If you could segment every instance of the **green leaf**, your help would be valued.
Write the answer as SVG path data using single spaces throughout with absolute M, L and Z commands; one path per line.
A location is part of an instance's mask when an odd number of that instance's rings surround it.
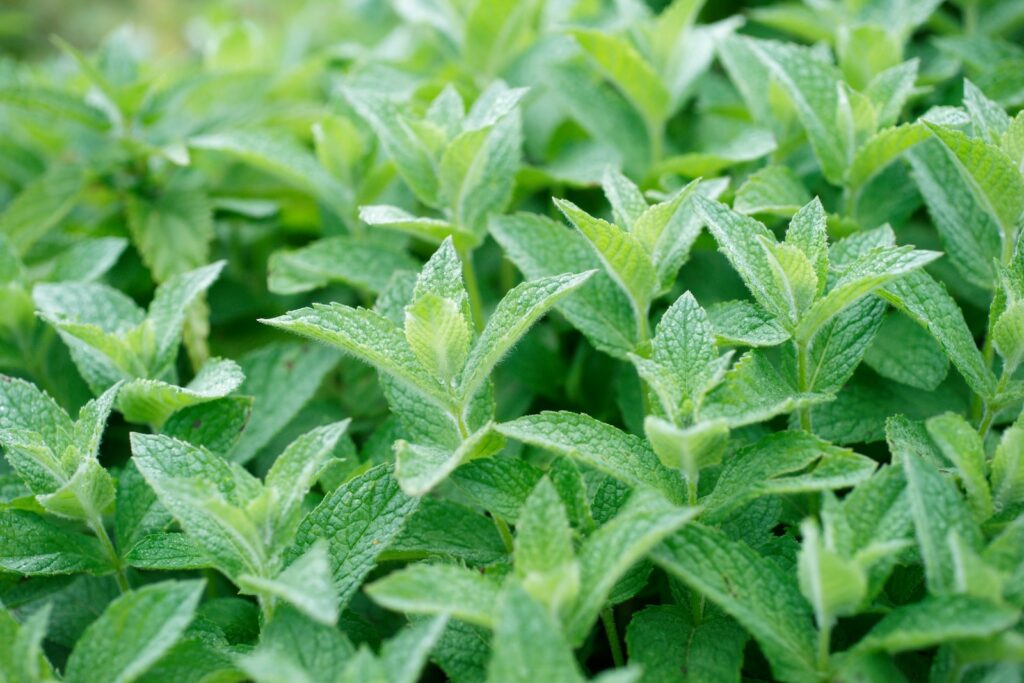
M 736 191 L 734 202 L 734 209 L 744 215 L 767 214 L 788 217 L 794 214 L 810 200 L 809 193 L 795 173 L 787 166 L 771 165 L 763 168 L 750 175 Z
M 21 575 L 58 575 L 85 572 L 97 574 L 107 573 L 111 569 L 109 558 L 96 538 L 75 532 L 32 512 L 21 510 L 0 510 L 0 568 Z
M 985 600 L 965 595 L 946 595 L 942 596 L 927 596 L 922 601 L 898 607 L 884 617 L 856 646 L 858 650 L 880 650 L 892 653 L 914 650 L 920 650 L 955 641 L 977 638 L 987 638 L 1013 626 L 1020 618 L 1019 610 L 1006 606 L 993 604 Z
M 625 96 L 643 117 L 653 134 L 660 134 L 660 127 L 669 114 L 669 95 L 656 72 L 638 51 L 625 39 L 592 29 L 576 29 L 571 34 L 587 55 L 606 76 Z
M 829 291 L 811 307 L 801 319 L 795 335 L 799 339 L 808 339 L 832 317 L 848 307 L 858 300 L 894 279 L 921 268 L 942 255 L 937 252 L 918 250 L 906 246 L 871 251 L 847 266 Z
M 512 585 L 504 592 L 498 607 L 499 616 L 495 625 L 494 653 L 489 664 L 487 683 L 526 683 L 539 680 L 558 681 L 568 683 L 581 683 L 585 680 L 581 673 L 571 647 L 550 613 L 519 586 Z
M 797 564 L 797 571 L 801 592 L 814 609 L 816 622 L 820 629 L 831 629 L 839 616 L 846 616 L 855 612 L 865 597 L 867 590 L 867 578 L 861 567 L 852 559 L 842 557 L 827 546 L 816 523 L 812 520 L 807 520 L 800 525 L 802 539 Z
M 147 586 L 126 594 L 111 603 L 99 618 L 85 630 L 68 659 L 64 679 L 70 683 L 126 683 L 136 680 L 179 640 L 191 620 L 204 587 L 203 581 L 170 581 Z
M 439 176 L 441 197 L 451 209 L 453 224 L 481 238 L 486 234 L 488 216 L 503 212 L 511 199 L 515 183 L 515 175 L 520 165 L 522 134 L 518 112 L 513 111 L 488 127 L 465 131 L 454 138 L 445 150 L 439 162 Z
M 720 523 L 742 506 L 763 495 L 818 491 L 850 487 L 870 477 L 876 465 L 871 459 L 832 445 L 807 433 L 791 431 L 773 434 L 741 449 L 724 464 L 714 490 L 703 502 L 705 507 L 702 520 L 710 524 Z
M 601 184 L 603 192 L 613 211 L 614 223 L 626 230 L 632 232 L 634 223 L 648 210 L 648 203 L 640 189 L 628 178 L 618 170 L 610 166 L 605 169 Z
M 800 593 L 794 578 L 769 559 L 758 554 L 743 543 L 730 538 L 723 533 L 697 524 L 689 524 L 666 540 L 652 555 L 655 562 L 712 601 L 749 631 L 767 657 L 777 678 L 792 681 L 812 681 L 818 678 L 815 663 L 815 636 L 808 607 Z
M 462 372 L 469 354 L 472 334 L 469 323 L 463 316 L 459 302 L 428 293 L 416 298 L 405 310 L 404 333 L 411 349 L 422 366 L 439 382 L 446 388 L 453 386 Z
M 566 217 L 584 236 L 598 255 L 608 274 L 628 296 L 638 321 L 647 315 L 647 310 L 658 284 L 656 272 L 650 256 L 636 236 L 598 218 L 594 218 L 567 200 L 555 199 L 555 204 Z
M 236 392 L 253 397 L 252 413 L 240 439 L 230 453 L 231 459 L 241 463 L 248 462 L 296 415 L 309 400 L 326 375 L 337 364 L 339 353 L 322 345 L 286 342 L 266 345 L 241 357 L 238 361 L 246 378 Z
M 431 243 L 440 243 L 450 236 L 469 247 L 475 245 L 479 238 L 460 227 L 442 219 L 415 216 L 397 207 L 385 205 L 369 205 L 359 207 L 359 219 L 371 226 L 377 226 L 408 234 Z
M 472 570 L 452 565 L 430 564 L 415 564 L 389 574 L 385 577 L 367 586 L 365 590 L 372 599 L 386 608 L 407 613 L 433 615 L 446 614 L 469 623 L 489 628 L 494 625 L 496 607 L 500 592 L 500 584 L 491 577 Z
M 695 207 L 718 243 L 720 249 L 761 307 L 777 317 L 783 317 L 787 308 L 780 292 L 776 290 L 775 276 L 760 238 L 774 244 L 774 238 L 764 225 L 749 217 L 738 214 L 719 202 L 708 200 L 699 195 L 694 197 Z
M 874 340 L 881 325 L 886 307 L 884 302 L 874 297 L 866 297 L 859 300 L 825 323 L 812 338 L 808 354 L 807 375 L 810 390 L 825 393 L 838 392 L 849 379 Z
M 961 416 L 951 413 L 947 413 L 930 419 L 926 423 L 928 433 L 943 454 L 955 467 L 966 492 L 969 506 L 976 520 L 980 523 L 988 519 L 993 513 L 993 504 L 987 477 L 987 461 L 984 445 L 980 436 Z
M 59 120 L 69 120 L 97 130 L 110 128 L 111 122 L 104 111 L 85 102 L 81 98 L 56 89 L 27 85 L 12 85 L 0 89 L 0 104 L 30 114 L 41 114 Z
M 218 454 L 226 456 L 239 440 L 250 419 L 253 402 L 252 398 L 230 396 L 180 410 L 173 415 L 164 423 L 161 433 L 205 448 Z
M 579 274 L 566 274 L 533 280 L 519 285 L 508 292 L 494 311 L 469 354 L 458 389 L 459 394 L 466 400 L 472 398 L 487 379 L 494 367 L 500 360 L 541 316 L 581 286 L 593 275 L 594 270 Z
M 973 139 L 958 131 L 926 122 L 926 124 L 956 162 L 955 166 L 970 189 L 975 199 L 985 212 L 993 218 L 1000 229 L 1005 249 L 1008 249 L 1024 207 L 1024 179 L 1019 168 L 999 149 L 979 139 Z
M 572 533 L 566 510 L 557 491 L 546 476 L 541 479 L 523 506 L 517 523 L 514 546 L 515 570 L 524 590 L 536 600 L 554 612 L 576 599 L 580 585 L 580 569 L 575 556 Z
M 156 380 L 136 379 L 124 384 L 118 396 L 118 407 L 128 421 L 151 425 L 159 429 L 173 413 L 182 409 L 225 397 L 239 387 L 245 379 L 240 368 L 234 361 L 212 357 L 186 386 L 180 387 Z
M 893 313 L 886 316 L 878 333 L 864 355 L 864 362 L 881 376 L 927 391 L 933 391 L 946 377 L 949 365 L 948 359 L 929 332 L 904 315 Z
M 424 496 L 442 482 L 463 463 L 476 459 L 488 457 L 500 451 L 504 444 L 504 438 L 496 432 L 492 423 L 488 423 L 472 434 L 468 436 L 453 450 L 413 444 L 400 440 L 395 443 L 396 476 L 403 491 L 410 496 Z
M 974 392 L 984 397 L 989 397 L 994 393 L 996 381 L 976 345 L 959 307 L 943 286 L 924 272 L 915 272 L 888 284 L 879 294 L 929 331 Z
M 568 272 L 581 272 L 600 267 L 601 263 L 582 234 L 566 228 L 547 218 L 535 214 L 520 213 L 507 216 L 494 217 L 491 222 L 491 233 L 510 259 L 532 280 Z M 558 310 L 599 349 L 618 358 L 624 358 L 636 345 L 636 324 L 627 295 L 611 280 L 607 273 L 602 270 L 582 284 L 573 296 L 561 300 L 557 305 Z
M 746 45 L 770 72 L 789 97 L 804 128 L 825 176 L 832 183 L 841 184 L 850 155 L 839 126 L 843 111 L 838 86 L 839 76 L 834 67 L 821 59 L 806 47 L 772 41 L 743 38 Z
M 23 255 L 38 241 L 61 222 L 78 202 L 86 186 L 86 175 L 79 165 L 59 162 L 54 164 L 46 172 L 23 188 L 19 194 L 7 204 L 0 216 L 0 232 L 18 255 Z M 0 89 L 0 103 L 5 99 Z
M 126 210 L 131 237 L 156 282 L 164 282 L 174 275 L 201 266 L 209 261 L 210 244 L 214 235 L 213 217 L 209 199 L 203 191 L 184 182 L 173 181 L 153 195 L 129 195 Z
M 306 553 L 299 557 L 274 578 L 270 579 L 244 574 L 238 577 L 237 584 L 243 591 L 253 594 L 276 597 L 286 601 L 311 619 L 321 624 L 332 625 L 337 621 L 339 612 L 332 579 L 326 541 L 318 541 Z
M 377 557 L 401 531 L 406 520 L 416 508 L 417 502 L 402 493 L 389 468 L 381 466 L 369 470 L 335 489 L 312 511 L 304 518 L 296 533 L 292 557 L 312 546 L 320 538 L 327 538 L 335 587 L 339 606 L 344 608 L 374 566 Z
M 579 552 L 580 583 L 578 596 L 565 620 L 566 632 L 573 645 L 581 644 L 618 582 L 633 565 L 645 557 L 654 547 L 697 515 L 698 509 L 677 507 L 666 500 L 658 493 L 649 489 L 639 488 L 633 492 L 621 512 L 591 535 L 582 545 Z
M 546 411 L 539 414 L 527 416 L 496 426 L 498 431 L 508 437 L 579 461 L 630 485 L 644 485 L 659 490 L 671 501 L 681 501 L 685 499 L 681 491 L 681 483 L 677 475 L 664 467 L 642 439 L 626 433 L 586 415 L 567 412 L 554 412 Z
M 337 628 L 312 621 L 297 610 L 283 605 L 261 631 L 258 645 L 251 651 L 237 658 L 240 669 L 259 683 L 316 683 L 320 681 L 338 681 L 347 664 L 356 652 L 349 639 Z
M 758 347 L 763 346 L 775 346 L 789 339 L 789 334 L 773 317 L 757 306 L 747 301 L 728 301 L 714 304 L 707 308 L 707 314 L 714 331 L 717 344 L 729 344 Z
M 439 206 L 439 177 L 437 165 L 427 149 L 414 132 L 394 101 L 385 94 L 346 88 L 343 93 L 356 112 L 370 125 L 386 151 L 394 162 L 398 173 L 417 197 L 429 206 Z
M 231 130 L 202 135 L 188 140 L 188 146 L 194 149 L 207 150 L 228 156 L 272 175 L 309 194 L 344 219 L 355 210 L 351 189 L 334 178 L 320 165 L 314 155 L 286 137 L 268 131 L 250 130 Z
M 294 294 L 314 290 L 336 281 L 374 293 L 383 291 L 394 272 L 401 270 L 416 270 L 416 263 L 407 255 L 378 243 L 358 241 L 348 237 L 339 236 L 318 240 L 301 248 L 292 250 L 279 250 L 271 254 L 268 263 L 268 289 L 275 294 Z
M 441 406 L 446 406 L 448 400 L 440 385 L 429 376 L 414 354 L 401 330 L 388 319 L 373 311 L 336 303 L 328 305 L 314 304 L 312 308 L 299 309 L 273 319 L 260 319 L 263 323 L 323 342 L 349 353 L 394 378 L 402 384 Z
M 1018 422 L 1004 431 L 991 461 L 991 485 L 993 497 L 994 510 L 999 513 L 1024 500 L 1024 430 Z
M 381 646 L 380 658 L 390 683 L 415 683 L 419 680 L 428 657 L 442 636 L 448 623 L 448 616 L 441 616 L 433 619 L 422 621 L 405 628 Z
M 706 618 L 695 624 L 689 610 L 677 605 L 654 605 L 634 613 L 625 636 L 629 654 L 629 662 L 642 665 L 645 673 L 641 680 L 645 683 L 667 683 L 678 681 L 680 672 L 685 672 L 687 681 L 695 683 L 739 683 L 743 659 L 743 648 L 748 636 L 736 623 L 726 617 Z M 687 643 L 686 649 L 678 647 L 682 643 Z
M 932 465 L 926 462 L 914 453 L 893 451 L 900 457 L 907 480 L 907 489 L 919 547 L 923 561 L 929 591 L 937 595 L 946 595 L 957 589 L 953 557 L 948 541 L 951 533 L 955 532 L 969 548 L 977 549 L 982 541 L 980 531 L 955 486 Z

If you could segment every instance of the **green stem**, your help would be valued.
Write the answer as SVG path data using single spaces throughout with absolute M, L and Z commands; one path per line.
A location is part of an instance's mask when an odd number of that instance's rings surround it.
M 506 521 L 502 518 L 493 512 L 491 512 L 491 516 L 508 553 L 512 553 L 514 550 L 514 545 L 511 531 Z
M 981 438 L 985 438 L 1000 408 L 1002 407 L 998 401 L 999 397 L 1005 390 L 1010 378 L 1013 373 L 1008 371 L 1004 368 L 999 381 L 994 392 L 994 396 L 992 401 L 983 401 L 983 410 L 979 420 L 978 432 Z
M 483 304 L 478 280 L 473 262 L 472 251 L 459 249 L 459 255 L 463 265 L 463 275 L 465 284 L 469 299 L 472 316 L 475 328 L 478 333 L 484 329 Z
M 819 630 L 817 661 L 818 669 L 823 673 L 828 671 L 830 650 L 830 644 L 832 625 L 823 625 Z
M 112 541 L 104 526 L 102 519 L 98 516 L 91 516 L 87 521 L 88 525 L 98 539 L 115 571 L 115 579 L 120 590 L 123 593 L 130 591 L 130 585 L 128 581 L 124 565 L 114 546 Z
M 809 391 L 810 379 L 808 375 L 809 369 L 808 347 L 806 343 L 795 342 L 797 357 L 797 369 L 799 389 L 803 393 Z M 798 413 L 801 429 L 810 433 L 812 432 L 812 422 L 810 406 L 805 405 L 798 408 Z
M 610 607 L 601 611 L 601 618 L 610 647 L 613 663 L 615 668 L 620 668 L 625 666 L 625 661 L 612 608 Z
M 698 499 L 698 492 L 699 474 L 695 474 L 691 475 L 685 476 L 687 485 L 688 503 L 691 506 L 696 506 Z

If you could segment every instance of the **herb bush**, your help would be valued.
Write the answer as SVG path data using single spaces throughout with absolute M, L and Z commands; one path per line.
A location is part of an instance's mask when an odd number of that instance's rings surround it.
M 312 4 L 250 20 L 222 6 L 189 23 L 186 47 L 171 54 L 147 52 L 144 33 L 122 28 L 85 53 L 59 39 L 46 57 L 0 68 L 0 445 L 0 681 L 344 682 L 803 681 L 1019 681 L 1024 673 L 1024 381 L 1024 247 L 1018 239 L 1024 202 L 1024 57 L 1024 3 L 861 0 L 763 4 L 562 0 L 401 0 Z

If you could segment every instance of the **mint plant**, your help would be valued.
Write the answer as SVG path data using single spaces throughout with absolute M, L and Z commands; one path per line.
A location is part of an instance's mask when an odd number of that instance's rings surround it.
M 170 8 L 153 22 L 88 38 L 13 41 L 0 80 L 0 496 L 0 682 L 476 683 L 734 681 L 1014 681 L 1024 675 L 1024 131 L 1020 2 L 864 2 L 764 3 L 399 0 L 248 7 Z M 58 35 L 83 36 L 76 7 L 55 23 Z

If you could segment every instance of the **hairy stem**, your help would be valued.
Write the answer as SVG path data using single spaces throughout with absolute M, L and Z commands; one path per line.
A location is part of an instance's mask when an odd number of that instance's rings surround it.
M 829 663 L 831 632 L 832 628 L 832 624 L 823 624 L 819 629 L 817 663 L 819 671 L 824 672 L 828 670 Z
M 508 553 L 512 553 L 514 549 L 513 537 L 510 529 L 506 521 L 498 515 L 491 511 L 491 516 Z
M 119 588 L 122 593 L 128 592 L 130 588 L 124 565 L 119 555 L 116 550 L 110 537 L 104 526 L 102 519 L 99 515 L 90 515 L 87 524 L 99 541 L 102 547 L 115 571 L 115 579 Z
M 481 297 L 478 280 L 473 262 L 472 251 L 459 249 L 459 255 L 463 265 L 463 275 L 466 288 L 469 298 L 473 321 L 475 328 L 478 333 L 482 331 L 484 327 L 484 317 L 482 297 Z

